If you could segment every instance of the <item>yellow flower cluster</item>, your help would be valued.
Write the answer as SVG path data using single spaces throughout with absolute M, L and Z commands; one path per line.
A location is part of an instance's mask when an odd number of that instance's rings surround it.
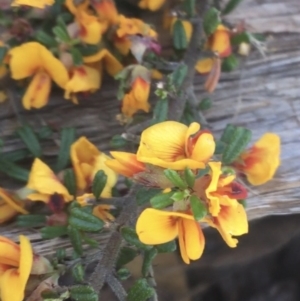
M 196 175 L 199 170 L 209 169 L 204 174 L 196 179 L 194 185 L 189 193 L 199 198 L 207 208 L 208 213 L 200 222 L 205 223 L 217 229 L 229 247 L 236 247 L 238 241 L 234 236 L 239 236 L 248 232 L 248 225 L 246 213 L 241 202 L 247 195 L 246 189 L 236 181 L 236 174 L 225 174 L 222 169 L 222 163 L 213 159 L 215 148 L 215 142 L 211 133 L 207 130 L 200 130 L 199 123 L 192 123 L 189 127 L 174 121 L 167 121 L 151 126 L 142 133 L 139 147 L 136 154 L 120 152 L 110 152 L 114 159 L 106 162 L 109 167 L 118 173 L 131 178 L 147 186 L 166 188 L 159 180 L 163 170 L 167 168 L 181 172 L 189 167 Z M 159 210 L 151 208 L 145 209 L 139 217 L 136 226 L 137 233 L 141 241 L 146 244 L 153 245 L 169 242 L 178 237 L 182 257 L 185 263 L 200 258 L 203 252 L 205 241 L 199 222 L 194 218 L 189 200 L 185 198 L 164 210 Z M 280 141 L 277 135 L 268 132 L 253 147 L 243 153 L 234 165 L 237 171 L 244 173 L 252 184 L 262 184 L 272 178 L 279 164 Z

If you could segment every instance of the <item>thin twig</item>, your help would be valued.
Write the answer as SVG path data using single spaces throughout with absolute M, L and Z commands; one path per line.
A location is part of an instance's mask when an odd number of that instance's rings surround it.
M 125 301 L 127 297 L 127 293 L 126 291 L 120 282 L 115 276 L 110 273 L 107 277 L 106 279 L 106 283 L 109 285 L 111 289 L 114 293 L 118 299 L 120 301 Z

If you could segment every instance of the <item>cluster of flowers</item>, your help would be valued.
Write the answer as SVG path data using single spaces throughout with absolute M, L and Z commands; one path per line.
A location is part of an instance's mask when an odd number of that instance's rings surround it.
M 37 38 L 37 34 L 40 30 L 36 31 L 26 19 L 20 17 L 13 21 L 13 30 L 2 38 L 0 46 L 8 51 L 0 64 L 0 78 L 9 74 L 15 80 L 22 80 L 21 84 L 24 85 L 24 79 L 30 78 L 29 84 L 22 98 L 23 107 L 27 109 L 44 107 L 48 102 L 53 80 L 57 86 L 65 90 L 64 97 L 78 104 L 77 93 L 85 94 L 97 91 L 101 86 L 103 68 L 110 76 L 117 76 L 126 66 L 130 65 L 130 71 L 126 82 L 123 87 L 124 92 L 121 96 L 122 102 L 122 114 L 126 117 L 132 117 L 139 109 L 149 113 L 150 106 L 148 102 L 151 82 L 151 77 L 160 80 L 163 76 L 158 70 L 143 66 L 136 55 L 129 55 L 135 53 L 134 49 L 143 49 L 141 57 L 146 49 L 156 52 L 160 51 L 157 33 L 140 19 L 128 18 L 123 15 L 119 14 L 112 0 L 86 0 L 77 5 L 73 0 L 66 0 L 62 8 L 72 14 L 74 20 L 64 21 L 58 31 L 63 31 L 63 37 L 57 36 L 52 37 L 53 33 L 43 32 L 42 37 L 47 34 L 47 39 L 43 40 Z M 230 39 L 232 31 L 220 24 L 207 39 L 205 50 L 210 51 L 210 58 L 200 59 L 195 68 L 199 73 L 208 75 L 205 87 L 210 92 L 214 90 L 219 78 L 221 67 L 220 58 L 228 57 L 231 53 Z M 32 6 L 33 15 L 46 16 L 52 12 L 47 5 L 53 5 L 54 1 L 15 0 L 12 6 Z M 143 0 L 138 4 L 142 9 L 158 10 L 166 1 L 149 1 Z M 166 17 L 164 24 L 173 34 L 176 17 Z M 190 40 L 193 26 L 188 21 L 183 21 L 187 42 Z M 81 59 L 77 63 L 75 58 L 78 52 Z M 1 99 L 6 98 L 5 94 L 1 91 Z

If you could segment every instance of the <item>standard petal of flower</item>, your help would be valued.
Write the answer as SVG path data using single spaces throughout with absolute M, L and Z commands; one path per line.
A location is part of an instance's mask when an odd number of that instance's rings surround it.
M 62 88 L 64 88 L 69 79 L 69 77 L 68 72 L 66 68 L 62 63 L 62 62 L 55 57 L 53 55 L 46 47 L 42 46 L 40 48 L 40 53 L 42 62 L 42 66 L 56 84 Z
M 230 33 L 228 29 L 224 26 L 223 25 L 219 25 L 214 33 L 211 38 L 210 45 L 210 49 L 213 51 L 218 52 L 220 57 L 226 57 L 230 55 L 231 53 L 230 37 Z
M 40 53 L 40 47 L 44 47 L 42 45 L 36 42 L 30 42 L 22 44 L 21 46 L 15 47 L 8 52 L 10 57 L 9 61 L 10 71 L 11 69 L 12 78 L 17 80 L 25 78 L 30 76 L 34 74 L 42 65 Z
M 102 0 L 98 1 L 92 0 L 91 3 L 98 15 L 100 20 L 108 23 L 109 24 L 116 24 L 118 21 L 118 12 L 115 5 L 113 0 Z
M 179 225 L 179 241 L 181 254 L 183 259 L 185 263 L 190 264 L 190 259 L 195 260 L 199 259 L 202 255 L 204 249 L 205 241 L 203 233 L 199 225 L 196 221 L 189 219 L 181 219 Z
M 33 251 L 29 240 L 26 236 L 20 235 L 20 256 L 19 275 L 21 284 L 24 289 L 28 280 L 32 268 L 33 260 Z
M 96 159 L 92 176 L 93 179 L 95 175 L 99 170 L 103 170 L 104 172 L 107 176 L 107 181 L 105 186 L 101 194 L 101 197 L 106 198 L 108 198 L 112 196 L 112 189 L 115 185 L 118 177 L 115 171 L 110 168 L 105 164 L 107 160 L 108 160 L 112 159 L 103 153 L 101 153 Z
M 213 135 L 209 133 L 202 133 L 198 138 L 195 144 L 192 152 L 190 158 L 201 162 L 206 162 L 211 158 L 214 153 L 215 149 L 215 143 Z
M 173 121 L 168 121 L 159 123 L 152 126 L 143 131 L 139 148 L 137 152 L 137 160 L 148 163 L 148 159 L 156 158 L 165 161 L 169 162 L 173 162 L 184 158 L 185 154 L 185 135 L 188 128 L 183 124 Z
M 204 58 L 206 59 L 202 59 L 198 60 L 197 64 L 196 64 L 195 68 L 199 73 L 204 74 L 209 73 L 211 70 L 214 64 L 214 62 L 212 58 Z
M 49 75 L 45 72 L 43 71 L 38 71 L 33 77 L 23 97 L 22 102 L 25 109 L 30 110 L 31 108 L 35 108 L 38 109 L 44 107 L 48 102 L 49 96 L 51 89 L 51 79 Z
M 66 199 L 70 200 L 74 199 L 69 194 L 67 189 L 64 186 L 57 178 L 53 171 L 44 163 L 40 159 L 36 158 L 33 163 L 30 174 L 28 183 L 27 184 L 27 188 L 34 190 L 42 194 L 46 194 L 51 195 L 55 193 L 63 195 Z
M 19 266 L 20 254 L 20 247 L 15 243 L 6 237 L 0 236 L 0 263 L 12 266 L 17 267 Z
M 8 270 L 2 275 L 2 276 L 0 280 L 0 296 L 2 301 L 22 301 L 24 297 L 24 291 L 25 287 L 22 287 L 22 283 L 21 283 L 17 269 L 13 268 Z

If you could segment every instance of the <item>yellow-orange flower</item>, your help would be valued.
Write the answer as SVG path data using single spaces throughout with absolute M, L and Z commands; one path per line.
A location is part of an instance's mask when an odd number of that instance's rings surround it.
M 27 185 L 27 188 L 35 191 L 27 196 L 28 199 L 34 201 L 42 201 L 46 203 L 50 202 L 52 197 L 59 195 L 65 203 L 73 200 L 73 197 L 69 193 L 67 189 L 60 181 L 52 170 L 43 162 L 40 159 L 36 158 L 33 163 L 30 173 L 29 178 Z
M 122 112 L 125 116 L 130 117 L 132 117 L 137 111 L 142 110 L 146 112 L 149 112 L 150 108 L 150 104 L 148 103 L 148 99 L 150 91 L 150 82 L 139 76 L 137 77 L 136 77 L 131 87 L 131 89 L 129 93 L 125 94 L 125 95 L 122 102 Z
M 117 23 L 118 21 L 118 12 L 115 5 L 113 0 L 91 0 L 91 3 L 96 12 L 99 17 L 100 21 L 104 23 L 107 23 L 107 25 L 113 25 Z
M 83 191 L 90 187 L 95 175 L 99 170 L 103 170 L 107 176 L 107 180 L 106 185 L 102 192 L 101 197 L 111 197 L 111 191 L 117 181 L 117 177 L 116 173 L 105 164 L 110 157 L 99 151 L 97 147 L 93 144 L 85 137 L 81 137 L 71 145 L 70 155 L 73 167 L 75 172 L 77 185 L 78 190 Z
M 41 108 L 47 104 L 49 95 L 51 90 L 51 80 L 52 78 L 59 87 L 64 88 L 69 78 L 67 70 L 63 64 L 56 58 L 52 54 L 49 50 L 42 45 L 36 42 L 28 42 L 14 48 L 9 51 L 10 58 L 9 63 L 10 69 L 12 74 L 12 78 L 18 80 L 33 76 L 31 81 L 23 98 L 23 105 L 26 109 L 37 108 Z
M 102 68 L 101 67 L 103 63 L 105 69 L 109 75 L 114 76 L 118 73 L 123 69 L 123 65 L 106 49 L 102 49 L 96 53 L 92 55 L 84 57 L 83 58 L 84 63 L 93 63 L 100 62 L 101 64 L 100 69 L 100 73 Z
M 191 260 L 195 260 L 200 258 L 203 252 L 205 243 L 204 236 L 199 224 L 195 221 L 193 216 L 185 213 L 164 211 L 148 208 L 143 211 L 139 217 L 136 226 L 136 230 L 140 240 L 142 243 L 150 245 L 155 245 L 165 243 L 173 240 L 178 236 L 181 255 L 185 263 L 189 264 Z
M 246 175 L 248 181 L 253 185 L 260 185 L 265 183 L 273 178 L 276 171 L 280 164 L 280 138 L 277 134 L 271 133 L 266 133 L 249 149 L 242 153 L 238 161 L 234 165 L 237 169 Z
M 32 248 L 30 242 L 26 236 L 20 235 L 20 247 L 12 241 L 0 235 L 0 296 L 2 301 L 22 301 L 24 297 L 25 288 L 32 268 L 33 262 L 33 253 Z
M 53 0 L 13 0 L 11 6 L 22 6 L 22 5 L 34 7 L 42 9 L 46 7 L 46 6 L 50 6 L 54 4 L 55 1 Z
M 147 163 L 158 166 L 178 170 L 183 170 L 187 167 L 193 169 L 204 168 L 207 161 L 210 159 L 214 152 L 215 148 L 215 143 L 212 135 L 208 130 L 200 131 L 200 124 L 194 122 L 188 128 L 186 125 L 173 121 L 166 121 L 152 126 L 143 131 L 141 138 L 140 145 L 137 152 L 137 160 L 141 162 Z
M 155 11 L 161 8 L 162 6 L 165 2 L 165 0 L 140 0 L 139 4 L 138 4 L 140 8 L 145 9 L 152 10 L 150 11 Z
M 11 219 L 16 215 L 19 213 L 26 214 L 28 214 L 28 211 L 24 209 L 24 203 L 22 203 L 14 198 L 10 193 L 1 188 L 0 189 L 0 224 L 5 222 Z
M 228 57 L 231 53 L 230 34 L 230 30 L 223 25 L 219 25 L 216 30 L 208 39 L 207 43 L 206 48 L 212 51 L 217 53 L 220 58 Z M 208 73 L 210 72 L 213 67 L 215 62 L 213 58 L 206 58 L 204 59 L 200 59 L 197 63 L 195 67 L 198 72 L 203 74 Z
M 70 73 L 71 73 L 70 80 L 66 83 L 65 88 L 65 93 L 64 98 L 68 99 L 72 98 L 72 93 L 85 92 L 93 92 L 99 89 L 100 87 L 101 82 L 101 78 L 100 71 L 88 66 L 83 65 L 78 67 L 73 67 Z M 77 99 L 73 98 L 74 99 L 75 99 L 75 103 L 77 103 Z
M 146 167 L 145 164 L 138 161 L 135 154 L 123 152 L 110 152 L 111 156 L 115 159 L 110 159 L 105 162 L 106 165 L 117 173 L 126 177 L 130 178 L 139 173 L 145 171 Z

